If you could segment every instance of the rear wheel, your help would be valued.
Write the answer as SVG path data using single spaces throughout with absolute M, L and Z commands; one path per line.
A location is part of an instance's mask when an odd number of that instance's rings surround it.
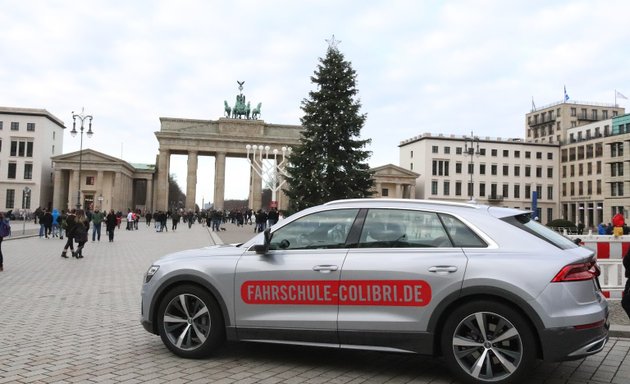
M 488 383 L 501 384 L 517 381 L 532 368 L 536 358 L 536 346 L 533 333 L 528 323 L 521 314 L 510 307 L 500 303 L 488 301 L 475 301 L 461 306 L 454 310 L 447 319 L 441 338 L 442 351 L 447 364 L 453 373 L 467 383 Z
M 174 353 L 180 356 L 190 358 L 200 358 L 208 355 L 219 347 L 225 338 L 225 328 L 223 318 L 217 301 L 204 289 L 191 285 L 185 285 L 174 288 L 165 295 L 160 304 L 157 316 L 159 333 L 164 344 Z

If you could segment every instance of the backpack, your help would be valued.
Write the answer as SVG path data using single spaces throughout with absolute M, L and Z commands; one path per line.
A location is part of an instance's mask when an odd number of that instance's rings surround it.
M 3 237 L 7 237 L 11 235 L 11 227 L 8 221 L 4 220 L 1 220 L 0 223 L 0 237 L 5 238 Z

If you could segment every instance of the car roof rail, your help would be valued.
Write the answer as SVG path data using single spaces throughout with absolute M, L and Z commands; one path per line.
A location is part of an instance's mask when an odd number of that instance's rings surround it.
M 356 199 L 343 199 L 330 201 L 324 204 L 325 206 L 336 205 L 341 205 L 351 203 L 364 203 L 368 202 L 373 204 L 382 203 L 401 203 L 412 204 L 416 203 L 446 206 L 462 207 L 475 208 L 485 208 L 485 205 L 480 205 L 474 202 L 459 202 L 439 200 L 421 199 L 408 199 L 386 198 L 358 198 Z

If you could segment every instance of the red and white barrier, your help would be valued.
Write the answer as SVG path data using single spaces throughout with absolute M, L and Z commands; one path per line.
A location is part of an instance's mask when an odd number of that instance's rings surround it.
M 598 264 L 602 272 L 599 278 L 603 293 L 607 298 L 616 299 L 621 299 L 626 280 L 622 260 L 630 248 L 630 236 L 625 236 L 617 237 L 602 235 L 593 235 L 581 236 L 571 235 L 570 238 L 579 238 L 582 240 L 581 244 L 595 252 Z

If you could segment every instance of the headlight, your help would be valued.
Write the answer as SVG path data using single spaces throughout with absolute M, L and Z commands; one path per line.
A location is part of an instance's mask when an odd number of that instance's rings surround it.
M 159 267 L 158 265 L 152 265 L 145 274 L 144 279 L 144 283 L 148 283 L 157 271 L 158 271 Z

